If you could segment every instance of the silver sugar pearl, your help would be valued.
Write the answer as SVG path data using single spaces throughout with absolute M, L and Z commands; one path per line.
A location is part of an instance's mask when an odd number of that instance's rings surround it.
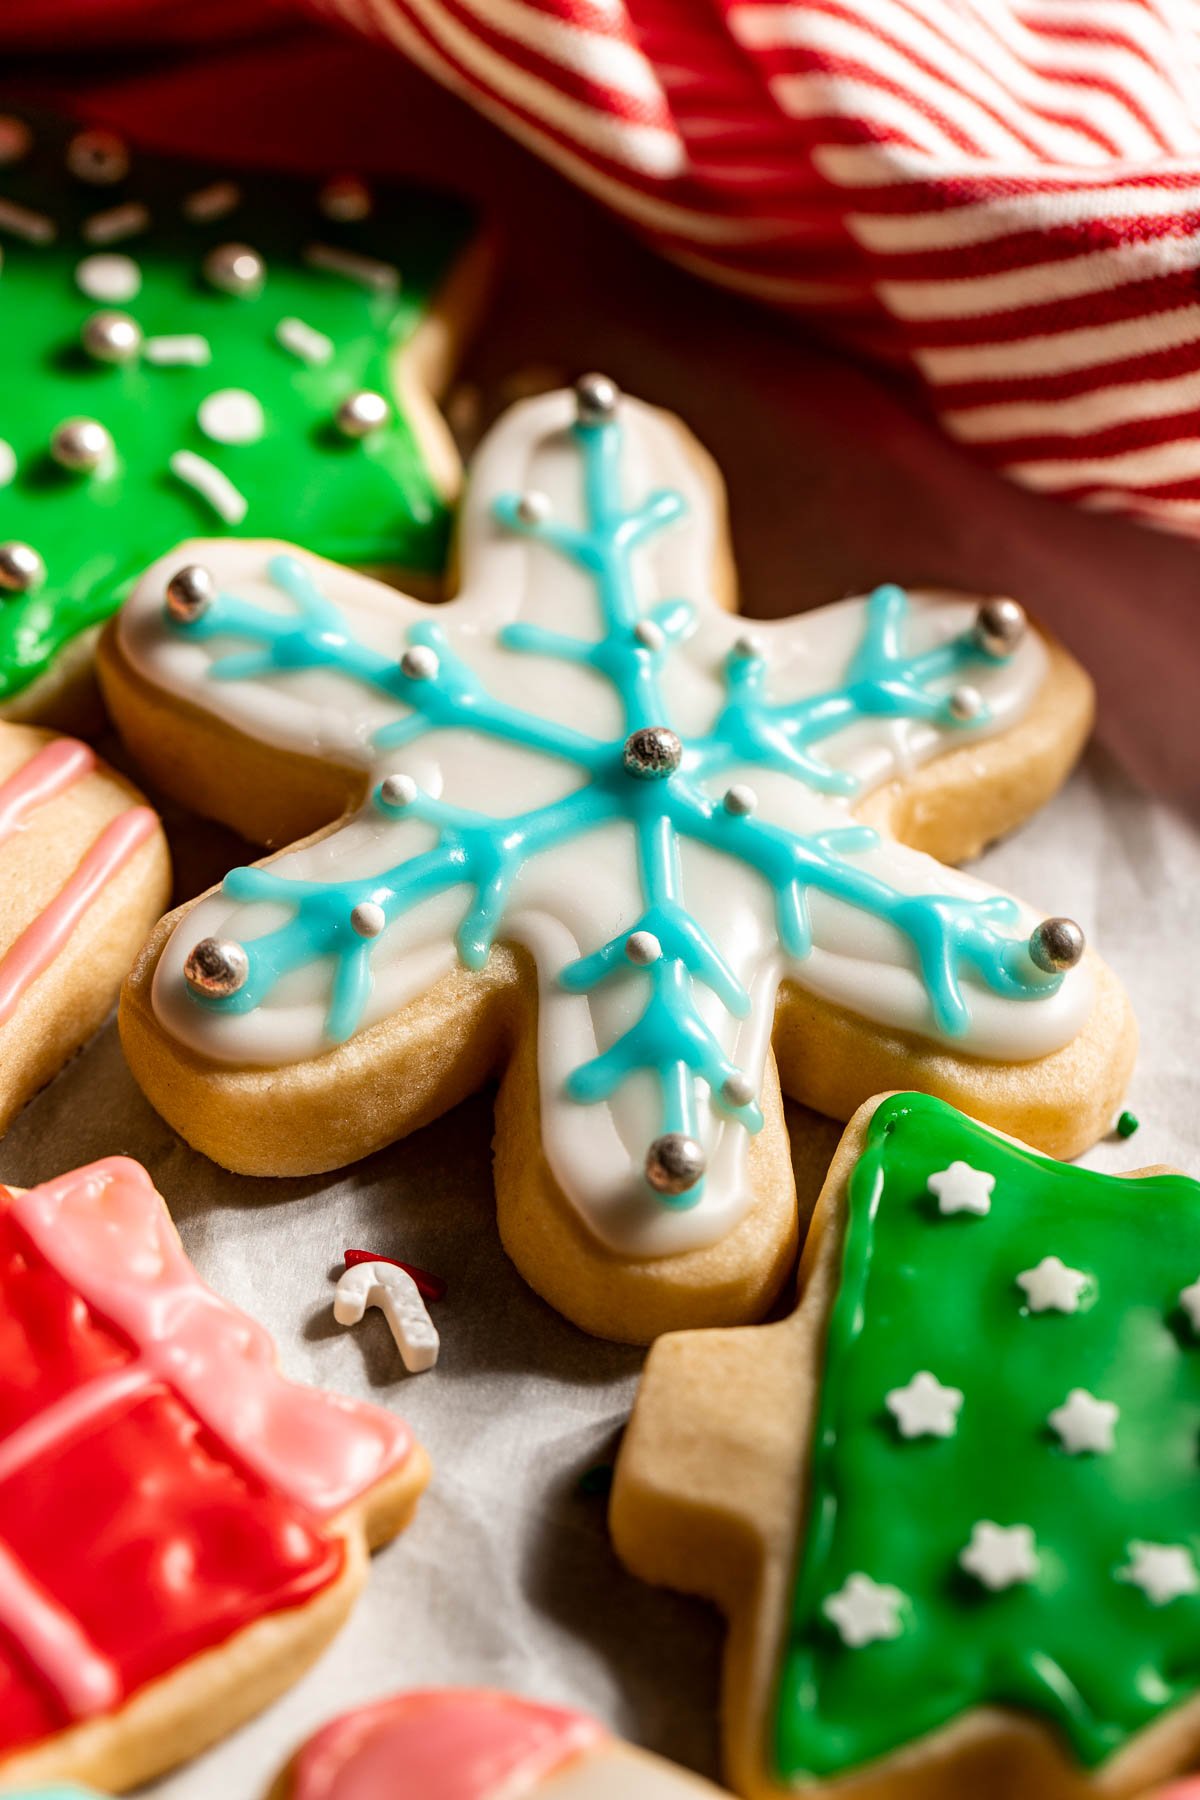
M 589 373 L 582 376 L 576 381 L 574 390 L 578 422 L 582 425 L 598 425 L 609 422 L 615 417 L 620 397 L 620 391 L 616 383 L 606 376 L 598 373 Z
M 179 624 L 190 624 L 206 612 L 216 596 L 216 586 L 211 572 L 201 565 L 193 564 L 180 567 L 168 580 L 165 597 L 165 606 L 169 617 Z
M 69 172 L 78 179 L 90 185 L 106 186 L 121 182 L 129 172 L 130 156 L 128 148 L 122 139 L 110 131 L 99 129 L 81 131 L 71 139 L 66 152 L 66 164 Z
M 734 816 L 748 816 L 756 810 L 758 803 L 758 797 L 754 789 L 745 784 L 737 783 L 730 786 L 723 797 L 723 805 L 726 812 Z
M 143 341 L 143 333 L 137 321 L 127 314 L 115 311 L 100 311 L 90 316 L 85 323 L 81 334 L 83 347 L 88 355 L 96 361 L 109 364 L 123 364 L 134 360 L 140 353 Z
M 33 546 L 20 541 L 0 542 L 0 592 L 7 594 L 24 594 L 34 591 L 45 582 L 46 568 L 43 559 Z
M 627 959 L 636 966 L 648 966 L 658 961 L 662 955 L 662 947 L 657 935 L 647 930 L 639 930 L 632 933 L 626 940 L 624 948 Z
M 387 920 L 383 907 L 376 902 L 368 900 L 358 904 L 352 909 L 350 922 L 355 933 L 364 938 L 376 938 L 386 929 Z
M 217 999 L 229 997 L 244 985 L 249 973 L 249 960 L 245 949 L 239 942 L 208 937 L 199 941 L 189 953 L 184 965 L 185 980 L 193 993 L 203 998 Z
M 400 666 L 404 675 L 413 680 L 433 680 L 439 672 L 439 660 L 435 651 L 427 645 L 417 644 L 406 649 L 401 658 Z
M 665 635 L 662 629 L 655 621 L 643 618 L 634 626 L 634 635 L 638 643 L 644 648 L 655 653 L 662 650 L 665 644 Z
M 648 1183 L 656 1192 L 666 1195 L 681 1195 L 694 1187 L 704 1174 L 706 1165 L 702 1147 L 692 1138 L 682 1133 L 671 1132 L 656 1138 L 648 1149 L 645 1162 L 645 1172 Z
M 721 1093 L 726 1104 L 735 1108 L 742 1108 L 751 1104 L 755 1097 L 755 1088 L 745 1073 L 739 1070 L 730 1074 L 723 1083 Z
M 228 243 L 213 247 L 205 257 L 202 266 L 204 276 L 210 285 L 232 296 L 246 298 L 254 297 L 261 291 L 266 279 L 266 265 L 260 254 L 250 246 L 237 243 Z
M 1001 658 L 1011 655 L 1023 637 L 1027 628 L 1027 616 L 1023 607 L 1013 599 L 1006 597 L 995 597 L 983 603 L 978 611 L 974 627 L 974 635 L 978 646 L 990 656 Z
M 983 695 L 974 686 L 964 685 L 956 689 L 950 694 L 948 704 L 952 717 L 961 722 L 967 722 L 978 718 L 984 707 Z
M 379 786 L 378 797 L 387 806 L 398 809 L 409 807 L 416 801 L 419 791 L 418 784 L 411 776 L 404 774 L 392 774 L 383 778 Z
M 522 494 L 517 501 L 515 510 L 518 521 L 527 526 L 536 526 L 547 522 L 552 514 L 552 505 L 548 496 L 540 491 L 533 490 Z
M 1044 920 L 1033 930 L 1029 942 L 1029 955 L 1034 964 L 1046 973 L 1055 974 L 1064 973 L 1075 967 L 1083 957 L 1086 946 L 1085 935 L 1077 922 L 1065 916 L 1054 916 Z
M 353 439 L 362 439 L 387 424 L 391 417 L 391 406 L 382 394 L 369 390 L 359 390 L 352 393 L 341 402 L 335 413 L 335 425 L 344 436 Z
M 113 441 L 106 427 L 96 420 L 78 418 L 65 421 L 57 427 L 51 437 L 50 452 L 55 462 L 65 469 L 78 473 L 93 473 L 111 458 L 113 451 Z
M 643 727 L 629 735 L 623 747 L 622 760 L 626 772 L 639 779 L 650 780 L 668 778 L 679 768 L 682 756 L 682 745 L 674 731 L 662 726 Z
M 354 176 L 339 176 L 326 181 L 319 191 L 317 199 L 318 207 L 325 217 L 339 223 L 357 223 L 369 217 L 373 209 L 373 198 L 370 190 L 362 180 Z

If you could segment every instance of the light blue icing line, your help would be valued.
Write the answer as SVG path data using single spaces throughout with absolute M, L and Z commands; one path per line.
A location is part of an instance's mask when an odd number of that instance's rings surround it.
M 586 525 L 522 519 L 516 495 L 497 500 L 494 514 L 505 528 L 543 544 L 592 577 L 600 636 L 590 641 L 522 621 L 503 627 L 499 640 L 509 649 L 591 667 L 610 682 L 623 707 L 623 731 L 611 741 L 590 736 L 497 700 L 459 658 L 436 619 L 412 626 L 408 641 L 435 650 L 439 667 L 433 679 L 412 678 L 393 660 L 359 643 L 305 566 L 287 554 L 271 559 L 269 577 L 296 605 L 286 616 L 221 593 L 200 619 L 171 627 L 187 637 L 247 639 L 255 648 L 219 657 L 209 671 L 219 681 L 316 668 L 331 670 L 392 697 L 406 711 L 374 734 L 377 749 L 401 746 L 440 729 L 466 729 L 562 760 L 579 772 L 580 785 L 560 800 L 502 820 L 420 794 L 400 809 L 375 792 L 374 805 L 387 816 L 419 819 L 437 833 L 435 845 L 370 878 L 323 883 L 288 877 L 268 868 L 236 868 L 223 889 L 234 900 L 280 902 L 294 909 L 287 923 L 248 942 L 249 978 L 232 997 L 194 1002 L 240 1014 L 260 1005 L 283 976 L 318 957 L 336 963 L 326 1032 L 337 1043 L 357 1030 L 370 995 L 372 940 L 353 931 L 350 913 L 365 900 L 382 907 L 387 929 L 425 900 L 461 885 L 470 895 L 455 940 L 463 964 L 482 969 L 501 925 L 513 884 L 531 858 L 616 820 L 631 825 L 637 848 L 643 910 L 616 937 L 558 972 L 563 989 L 582 995 L 611 980 L 640 980 L 649 994 L 640 1018 L 608 1048 L 570 1074 L 566 1092 L 583 1105 L 604 1101 L 639 1072 L 653 1073 L 661 1091 L 662 1131 L 698 1135 L 703 1099 L 753 1132 L 763 1124 L 758 1104 L 730 1105 L 721 1090 L 736 1071 L 698 1009 L 697 983 L 739 1019 L 750 1012 L 750 998 L 712 939 L 687 910 L 680 859 L 682 841 L 702 843 L 753 868 L 773 889 L 780 945 L 799 961 L 813 948 L 808 895 L 818 891 L 892 925 L 912 943 L 938 1029 L 960 1036 L 970 1021 L 959 978 L 968 969 L 994 992 L 1017 1000 L 1047 996 L 1062 980 L 1033 969 L 1024 940 L 1005 933 L 1020 920 L 1013 900 L 906 894 L 849 860 L 879 844 L 877 832 L 854 823 L 804 835 L 724 808 L 701 784 L 734 767 L 780 770 L 821 793 L 849 796 L 858 788 L 853 776 L 822 761 L 813 747 L 862 718 L 918 719 L 957 728 L 948 693 L 932 688 L 991 658 L 968 633 L 914 656 L 903 653 L 908 596 L 892 584 L 878 588 L 867 602 L 864 636 L 841 685 L 818 695 L 773 704 L 766 698 L 766 660 L 752 648 L 735 648 L 725 660 L 725 701 L 709 734 L 684 743 L 680 770 L 659 780 L 631 777 L 622 760 L 625 738 L 641 728 L 671 725 L 660 673 L 695 621 L 695 606 L 681 597 L 640 614 L 632 572 L 633 553 L 687 510 L 679 493 L 657 491 L 631 510 L 622 501 L 620 424 L 606 421 L 572 428 L 583 463 Z M 624 948 L 634 930 L 653 933 L 663 954 L 634 968 Z M 691 1207 L 702 1195 L 703 1181 L 663 1204 Z M 646 646 L 635 630 L 645 616 L 662 634 Z

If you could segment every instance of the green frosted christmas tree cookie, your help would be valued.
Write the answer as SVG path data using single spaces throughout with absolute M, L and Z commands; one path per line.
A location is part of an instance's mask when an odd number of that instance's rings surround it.
M 1053 1162 L 922 1094 L 872 1101 L 850 1125 L 820 1198 L 802 1268 L 800 1309 L 776 1328 L 663 1339 L 653 1353 L 617 1472 L 613 1516 L 619 1551 L 640 1574 L 714 1596 L 733 1620 L 726 1699 L 728 1778 L 752 1799 L 833 1791 L 846 1800 L 996 1796 L 1043 1800 L 1135 1795 L 1200 1754 L 1200 1183 L 1166 1171 L 1112 1177 Z
M 450 374 L 451 346 L 469 319 L 482 282 L 469 209 L 444 195 L 335 178 L 325 182 L 197 167 L 137 153 L 109 134 L 5 113 L 0 119 L 0 291 L 5 327 L 0 343 L 0 715 L 41 718 L 71 712 L 70 691 L 89 662 L 94 633 L 148 563 L 185 537 L 229 534 L 286 538 L 340 562 L 392 572 L 409 583 L 441 574 L 458 471 L 451 442 L 430 398 Z

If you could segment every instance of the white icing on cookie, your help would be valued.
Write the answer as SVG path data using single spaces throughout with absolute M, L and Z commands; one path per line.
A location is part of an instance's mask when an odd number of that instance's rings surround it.
M 247 648 L 234 634 L 197 640 L 167 625 L 162 602 L 168 576 L 185 562 L 207 565 L 221 590 L 268 612 L 295 617 L 296 603 L 267 576 L 271 558 L 286 550 L 336 605 L 358 642 L 398 662 L 411 626 L 434 617 L 449 646 L 494 697 L 559 726 L 609 739 L 621 737 L 624 719 L 615 687 L 593 668 L 501 645 L 495 633 L 516 619 L 594 642 L 599 628 L 594 581 L 543 543 L 498 525 L 492 506 L 501 495 L 544 493 L 556 523 L 584 524 L 581 468 L 570 395 L 544 395 L 513 408 L 480 449 L 470 484 L 461 539 L 463 596 L 432 613 L 380 584 L 279 544 L 221 541 L 186 544 L 149 570 L 119 619 L 121 650 L 138 673 L 253 737 L 380 775 L 399 771 L 448 803 L 503 817 L 563 799 L 584 779 L 567 761 L 459 729 L 431 733 L 392 753 L 373 747 L 376 732 L 407 714 L 402 703 L 331 668 L 303 669 L 234 681 L 209 678 L 212 661 Z M 708 1166 L 703 1198 L 691 1208 L 671 1209 L 649 1190 L 642 1173 L 647 1144 L 663 1129 L 657 1081 L 637 1073 L 604 1102 L 582 1105 L 565 1094 L 566 1077 L 630 1030 L 647 1001 L 638 970 L 580 995 L 559 986 L 562 969 L 636 926 L 643 906 L 632 829 L 621 818 L 526 861 L 515 882 L 497 936 L 530 949 L 539 970 L 541 1116 L 546 1154 L 558 1183 L 601 1241 L 627 1256 L 665 1255 L 718 1241 L 747 1210 L 746 1126 L 706 1103 L 698 1129 Z M 906 936 L 830 894 L 811 894 L 812 952 L 794 960 L 780 950 L 773 893 L 755 868 L 689 839 L 680 843 L 682 894 L 694 921 L 710 935 L 751 997 L 749 1016 L 739 1020 L 697 982 L 698 1011 L 730 1060 L 759 1090 L 779 980 L 786 977 L 879 1024 L 936 1039 L 930 999 Z M 707 474 L 670 418 L 624 399 L 621 480 L 630 507 L 665 487 L 683 495 L 687 514 L 636 552 L 637 599 L 643 613 L 685 597 L 696 609 L 694 628 L 663 655 L 659 675 L 670 724 L 685 745 L 710 730 L 726 697 L 724 670 L 746 623 L 721 611 L 712 597 L 719 527 Z M 185 955 L 201 936 L 251 939 L 288 922 L 288 906 L 213 896 L 196 907 L 166 946 L 154 980 L 153 1007 L 176 1038 L 220 1063 L 272 1065 L 308 1059 L 328 1048 L 329 959 L 289 972 L 255 1010 L 241 1013 L 196 1004 L 182 980 Z M 1045 649 L 1031 630 L 1007 661 L 979 663 L 970 676 L 988 710 L 968 726 L 909 719 L 863 718 L 819 744 L 822 760 L 857 777 L 863 794 L 946 748 L 1012 726 L 1025 712 L 1046 671 Z M 1006 999 L 964 973 L 970 1028 L 950 1046 L 987 1058 L 1030 1060 L 1071 1041 L 1091 1010 L 1091 979 L 1084 967 L 1039 998 Z M 797 619 L 754 623 L 773 704 L 840 686 L 863 641 L 867 603 L 852 599 Z M 373 942 L 364 1028 L 421 995 L 455 963 L 453 936 L 467 905 L 463 888 L 425 900 Z M 335 834 L 272 865 L 275 873 L 323 882 L 378 874 L 435 843 L 433 826 L 367 808 Z M 775 769 L 733 763 L 709 784 L 716 802 L 738 783 L 754 791 L 753 821 L 804 834 L 851 824 L 848 804 Z M 886 840 L 854 853 L 854 864 L 905 894 L 987 898 L 994 890 Z M 911 654 L 951 641 L 971 625 L 971 604 L 913 597 L 904 643 Z M 1023 908 L 1015 936 L 1037 924 L 1038 914 Z

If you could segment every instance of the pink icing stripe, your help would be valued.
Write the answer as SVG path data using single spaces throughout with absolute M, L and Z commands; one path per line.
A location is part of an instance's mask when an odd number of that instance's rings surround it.
M 0 1442 L 0 1487 L 48 1453 L 64 1444 L 145 1393 L 154 1381 L 153 1374 L 137 1362 L 105 1374 L 66 1394 L 53 1405 L 28 1420 Z
M 0 786 L 0 844 L 22 826 L 33 811 L 63 793 L 95 768 L 96 757 L 87 745 L 71 739 L 56 739 L 46 745 Z
M 449 1689 L 412 1691 L 357 1710 L 336 1719 L 307 1742 L 293 1766 L 289 1800 L 517 1800 L 533 1791 L 539 1782 L 609 1740 L 604 1728 L 586 1716 L 494 1691 Z
M 76 1622 L 29 1576 L 0 1540 L 0 1628 L 10 1636 L 57 1697 L 67 1717 L 78 1721 L 109 1711 L 119 1701 L 122 1691 L 120 1676 L 113 1664 L 93 1645 Z
M 91 847 L 63 888 L 38 918 L 32 922 L 0 960 L 0 1025 L 5 1023 L 28 988 L 61 951 L 84 913 L 106 884 L 157 828 L 157 815 L 148 807 L 134 807 L 110 822 Z
M 142 1366 L 177 1392 L 242 1466 L 321 1520 L 335 1516 L 408 1459 L 413 1443 L 411 1431 L 401 1420 L 374 1407 L 286 1381 L 276 1369 L 274 1344 L 262 1326 L 222 1300 L 202 1282 L 185 1255 L 166 1210 L 144 1168 L 119 1156 L 99 1162 L 16 1196 L 11 1213 L 45 1258 L 94 1311 L 139 1350 Z

